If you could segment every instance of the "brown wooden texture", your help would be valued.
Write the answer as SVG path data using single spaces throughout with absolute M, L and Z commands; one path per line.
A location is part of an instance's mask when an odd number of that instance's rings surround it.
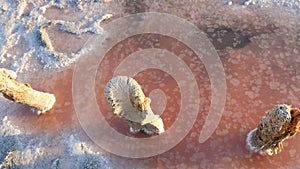
M 16 102 L 30 106 L 33 110 L 37 112 L 38 114 L 43 113 L 51 109 L 53 106 L 56 100 L 54 95 L 48 93 L 42 92 L 32 89 L 30 85 L 26 84 L 16 81 L 16 73 L 10 70 L 1 68 L 0 71 L 0 91 L 3 95 L 6 98 L 12 101 Z

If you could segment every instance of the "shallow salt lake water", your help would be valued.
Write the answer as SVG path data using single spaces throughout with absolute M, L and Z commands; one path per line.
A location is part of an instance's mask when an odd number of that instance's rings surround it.
M 284 150 L 276 156 L 263 156 L 249 151 L 246 146 L 246 136 L 248 132 L 256 127 L 266 111 L 271 109 L 274 105 L 284 103 L 300 108 L 300 65 L 299 14 L 293 16 L 282 8 L 282 14 L 275 13 L 271 15 L 272 8 L 259 9 L 239 6 L 235 3 L 231 6 L 215 6 L 207 2 L 200 3 L 187 3 L 183 5 L 177 2 L 164 2 L 160 5 L 146 1 L 139 4 L 132 3 L 126 6 L 109 1 L 98 13 L 107 9 L 115 16 L 102 24 L 108 24 L 115 19 L 125 14 L 146 11 L 166 12 L 187 19 L 205 32 L 217 51 L 224 68 L 226 79 L 226 99 L 224 111 L 216 129 L 210 137 L 203 143 L 199 143 L 199 136 L 208 115 L 208 111 L 211 105 L 211 82 L 204 64 L 187 45 L 173 38 L 155 34 L 146 34 L 133 36 L 123 40 L 114 45 L 105 55 L 101 63 L 97 68 L 94 91 L 99 109 L 112 129 L 128 137 L 141 139 L 150 137 L 142 133 L 134 134 L 129 133 L 129 127 L 126 122 L 112 114 L 112 110 L 104 98 L 103 91 L 106 82 L 111 79 L 116 68 L 125 58 L 138 51 L 151 48 L 165 49 L 172 52 L 186 63 L 193 74 L 198 86 L 200 101 L 198 115 L 190 131 L 178 144 L 167 151 L 152 157 L 138 159 L 122 157 L 111 153 L 99 147 L 83 130 L 75 110 L 72 92 L 75 65 L 71 64 L 68 68 L 47 69 L 39 71 L 23 71 L 18 74 L 19 80 L 30 83 L 33 88 L 56 94 L 57 101 L 53 109 L 41 116 L 34 115 L 27 107 L 1 99 L 1 140 L 0 161 L 4 160 L 10 152 L 16 152 L 14 165 L 26 168 L 52 168 L 191 168 L 299 168 L 300 135 L 284 141 Z M 176 81 L 172 75 L 160 70 L 152 68 L 140 72 L 134 77 L 142 87 L 144 93 L 152 99 L 152 109 L 157 114 L 161 114 L 166 130 L 170 129 L 178 116 L 182 94 Z M 63 31 L 55 27 L 50 27 L 47 31 L 55 51 L 66 54 L 75 52 L 85 47 L 86 40 L 94 35 L 90 32 L 77 35 Z M 58 9 L 50 6 L 43 15 L 51 20 L 61 19 L 71 21 L 81 20 L 88 10 L 76 12 L 71 8 Z M 97 125 L 102 125 L 91 123 L 97 133 Z M 3 67 L 9 67 L 9 62 L 4 62 Z M 137 59 L 136 63 L 144 61 Z M 92 112 L 86 111 L 87 115 Z M 213 11 L 208 9 L 218 9 Z

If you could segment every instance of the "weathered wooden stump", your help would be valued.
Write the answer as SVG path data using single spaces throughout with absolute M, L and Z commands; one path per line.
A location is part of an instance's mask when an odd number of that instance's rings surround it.
M 19 82 L 16 81 L 17 76 L 15 72 L 11 70 L 0 68 L 0 91 L 3 95 L 6 98 L 12 101 L 27 105 L 29 106 L 38 114 L 44 113 L 52 108 L 56 100 L 55 95 L 43 92 L 42 92 L 32 89 L 30 85 Z
M 114 114 L 115 114 L 129 122 L 130 128 L 130 132 L 135 133 L 141 131 L 141 130 L 148 134 L 159 134 L 164 132 L 164 125 L 162 120 L 159 116 L 154 114 L 151 109 L 150 105 L 151 99 L 145 96 L 139 84 L 132 78 L 124 76 L 117 76 L 110 80 L 105 87 L 104 92 L 106 98 L 114 110 Z
M 252 150 L 261 154 L 265 154 L 272 155 L 277 154 L 283 150 L 283 141 L 296 134 L 299 130 L 300 122 L 299 124 L 300 118 L 300 110 L 296 108 L 292 108 L 289 106 L 284 104 L 282 105 L 276 105 L 272 110 L 268 111 L 266 115 L 260 122 L 257 128 L 249 132 L 247 139 L 247 144 L 250 148 Z

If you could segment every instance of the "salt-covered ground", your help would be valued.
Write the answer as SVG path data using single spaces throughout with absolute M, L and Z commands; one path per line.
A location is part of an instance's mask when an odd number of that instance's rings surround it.
M 255 128 L 264 114 L 276 104 L 286 103 L 300 108 L 300 26 L 299 1 L 267 1 L 261 0 L 245 1 L 239 0 L 227 1 L 181 1 L 177 0 L 157 1 L 112 0 L 92 1 L 63 0 L 59 1 L 39 1 L 35 0 L 21 1 L 5 0 L 0 2 L 0 51 L 0 67 L 8 68 L 17 72 L 19 81 L 30 83 L 33 88 L 56 94 L 57 101 L 53 109 L 45 114 L 38 116 L 31 112 L 29 108 L 0 98 L 0 162 L 2 168 L 292 168 L 299 168 L 300 135 L 284 142 L 284 151 L 275 156 L 263 156 L 251 153 L 246 147 L 246 136 L 249 131 Z M 218 52 L 225 71 L 227 87 L 225 108 L 222 118 L 212 136 L 202 144 L 198 142 L 199 135 L 208 114 L 211 96 L 210 80 L 203 64 L 192 54 L 182 60 L 191 66 L 199 88 L 200 106 L 199 113 L 191 131 L 178 145 L 166 152 L 152 157 L 136 159 L 121 157 L 103 150 L 90 139 L 82 128 L 74 108 L 72 94 L 72 83 L 74 64 L 84 53 L 86 40 L 95 35 L 106 35 L 101 26 L 127 14 L 138 12 L 165 12 L 186 19 L 205 32 Z M 132 137 L 148 137 L 141 133 L 136 135 L 129 134 L 127 124 L 111 114 L 111 110 L 103 98 L 103 87 L 110 78 L 120 56 L 126 56 L 140 49 L 154 47 L 168 49 L 172 47 L 168 38 L 157 35 L 138 35 L 120 42 L 107 53 L 103 63 L 99 66 L 95 88 L 99 106 L 111 126 L 120 133 Z M 135 77 L 141 85 L 146 95 L 151 95 L 151 91 L 158 86 L 167 96 L 165 102 L 152 97 L 152 108 L 159 112 L 164 107 L 158 107 L 163 104 L 166 108 L 162 115 L 167 130 L 171 127 L 177 116 L 179 105 L 177 101 L 180 96 L 174 79 L 158 70 L 151 70 L 142 72 Z M 187 47 L 178 42 L 177 54 Z

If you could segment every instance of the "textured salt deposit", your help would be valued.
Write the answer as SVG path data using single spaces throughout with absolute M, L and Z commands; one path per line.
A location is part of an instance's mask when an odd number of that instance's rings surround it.
M 198 0 L 192 1 L 173 0 L 169 1 L 136 1 L 124 0 L 98 1 L 88 0 L 80 1 L 76 0 L 44 1 L 31 0 L 25 1 L 1 0 L 0 5 L 0 67 L 12 69 L 18 73 L 18 77 L 22 78 L 40 89 L 46 88 L 57 96 L 57 104 L 53 111 L 38 118 L 25 107 L 0 99 L 0 161 L 2 166 L 9 166 L 13 168 L 121 168 L 188 168 L 297 168 L 300 164 L 299 160 L 300 156 L 299 134 L 284 144 L 285 150 L 273 159 L 250 153 L 246 148 L 245 141 L 247 133 L 256 126 L 265 111 L 270 109 L 274 104 L 287 103 L 299 108 L 300 85 L 299 64 L 300 43 L 299 0 L 275 1 L 259 0 L 245 1 L 241 0 L 223 1 Z M 194 24 L 206 33 L 218 51 L 225 70 L 228 88 L 225 112 L 216 131 L 205 143 L 199 144 L 198 140 L 200 131 L 206 118 L 210 102 L 210 85 L 203 64 L 197 60 L 189 63 L 199 83 L 200 88 L 201 110 L 191 131 L 178 146 L 159 156 L 143 159 L 132 159 L 124 158 L 105 152 L 93 143 L 81 128 L 73 107 L 72 94 L 72 71 L 66 70 L 85 51 L 84 45 L 87 39 L 95 34 L 101 34 L 106 30 L 101 29 L 101 20 L 112 15 L 117 17 L 132 13 L 145 11 L 166 12 L 186 19 Z M 163 85 L 159 84 L 166 94 L 167 101 L 166 106 L 168 112 L 176 112 L 179 103 L 175 101 L 169 104 L 172 94 L 178 92 L 176 86 L 170 89 L 168 81 L 164 81 Z M 173 123 L 175 115 L 162 113 L 162 117 L 168 129 Z M 110 123 L 117 126 L 118 122 L 110 115 Z M 149 73 L 156 81 L 159 74 Z M 149 39 L 140 38 L 147 43 Z M 184 55 L 190 56 L 187 51 Z
M 74 62 L 84 49 L 83 47 L 86 40 L 93 34 L 102 34 L 103 30 L 100 26 L 100 22 L 112 16 L 108 11 L 103 11 L 100 6 L 106 6 L 105 2 L 83 1 L 85 2 L 69 1 L 61 1 L 57 2 L 53 1 L 20 1 L 6 0 L 0 2 L 0 66 L 14 70 L 24 78 L 32 76 L 29 72 L 36 72 L 42 70 L 56 70 L 60 71 Z M 57 131 L 53 131 L 41 130 L 42 133 L 37 133 L 25 126 L 22 127 L 17 123 L 24 120 L 21 114 L 14 116 L 14 112 L 23 112 L 24 107 L 17 107 L 12 103 L 8 102 L 1 98 L 0 113 L 1 111 L 0 134 L 0 168 L 109 168 L 110 165 L 106 155 L 94 149 L 86 151 L 91 148 L 91 143 L 78 140 L 84 133 L 78 134 L 78 129 L 72 131 L 61 128 Z M 64 43 L 73 43 L 76 48 L 71 47 L 64 51 L 59 49 L 58 45 L 64 46 Z M 58 44 L 57 41 L 61 35 L 68 36 L 74 41 L 65 41 Z M 69 13 L 78 13 L 81 15 L 73 16 Z M 19 124 L 24 124 L 31 122 L 26 120 Z M 56 15 L 58 11 L 64 13 L 61 15 Z M 37 130 L 43 126 L 35 125 Z M 48 121 L 50 128 L 52 123 Z M 89 10 L 92 8 L 96 8 L 96 10 Z
M 49 1 L 51 2 L 23 1 L 8 1 L 10 0 L 1 2 L 1 15 L 0 21 L 2 26 L 0 29 L 0 37 L 1 41 L 0 46 L 0 60 L 1 66 L 13 69 L 17 72 L 37 70 L 41 68 L 60 68 L 68 66 L 76 60 L 79 56 L 84 48 L 78 50 L 71 53 L 57 52 L 52 43 L 51 37 L 48 35 L 48 31 L 55 28 L 62 32 L 65 32 L 78 35 L 90 32 L 90 33 L 99 34 L 103 33 L 103 30 L 100 26 L 100 22 L 105 19 L 107 19 L 112 16 L 111 14 L 95 12 L 92 17 L 86 13 L 90 12 L 86 6 L 93 6 L 93 1 L 85 1 L 84 3 L 73 1 L 59 2 Z M 69 8 L 69 10 L 77 10 L 73 8 L 77 8 L 78 12 L 85 14 L 82 18 L 76 18 L 76 20 L 72 21 L 58 19 L 48 19 L 46 15 L 47 9 L 55 8 L 63 10 Z

